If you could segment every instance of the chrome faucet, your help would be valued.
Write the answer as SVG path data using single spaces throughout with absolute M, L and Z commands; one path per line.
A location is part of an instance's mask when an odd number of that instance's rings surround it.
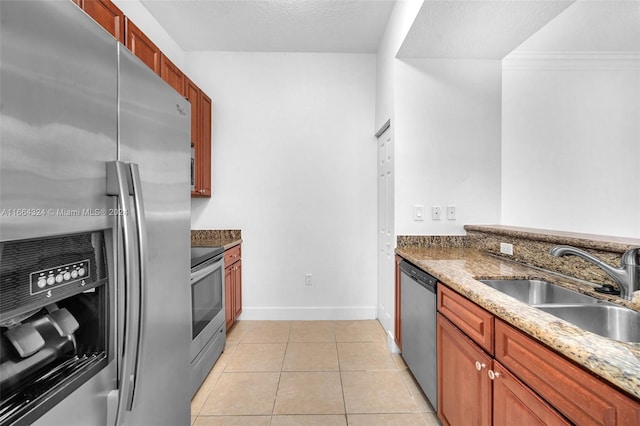
M 559 245 L 554 247 L 550 250 L 550 254 L 557 257 L 568 255 L 574 255 L 582 258 L 596 265 L 613 278 L 620 288 L 620 297 L 631 300 L 634 292 L 640 290 L 640 262 L 639 258 L 640 248 L 634 248 L 626 251 L 623 255 L 621 261 L 621 268 L 614 267 L 594 256 L 584 251 L 568 245 Z

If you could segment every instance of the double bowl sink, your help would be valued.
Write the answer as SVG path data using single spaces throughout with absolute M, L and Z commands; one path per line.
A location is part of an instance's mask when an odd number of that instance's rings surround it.
M 640 343 L 640 313 L 633 310 L 564 288 L 546 281 L 523 279 L 498 279 L 494 280 L 479 280 L 480 282 L 520 301 L 598 335 L 624 342 Z

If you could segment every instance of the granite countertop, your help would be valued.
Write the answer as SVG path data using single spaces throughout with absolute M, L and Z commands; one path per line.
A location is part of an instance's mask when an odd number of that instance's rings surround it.
M 584 293 L 595 294 L 583 282 L 554 273 L 517 263 L 490 255 L 473 248 L 445 248 L 397 247 L 396 253 L 437 278 L 451 288 L 481 306 L 485 309 L 590 371 L 633 396 L 640 399 L 640 344 L 623 343 L 591 333 L 517 300 L 477 281 L 477 279 L 508 278 L 531 278 L 544 279 Z M 614 298 L 595 293 L 596 297 L 610 301 Z
M 242 243 L 241 230 L 191 230 L 191 243 L 192 247 L 222 247 L 227 250 Z

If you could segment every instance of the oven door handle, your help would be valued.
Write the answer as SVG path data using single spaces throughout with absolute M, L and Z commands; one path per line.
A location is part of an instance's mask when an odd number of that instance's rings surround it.
M 224 257 L 213 263 L 191 273 L 190 283 L 192 284 L 200 280 L 206 276 L 210 274 L 218 268 L 222 268 L 224 261 Z
M 130 217 L 131 210 L 129 198 L 133 193 L 133 188 L 131 172 L 127 164 L 121 161 L 107 162 L 107 195 L 114 195 L 118 197 L 118 207 L 123 214 L 118 216 L 117 221 L 122 228 L 124 271 L 124 283 L 117 289 L 125 294 L 124 319 L 123 351 L 115 350 L 120 356 L 118 360 L 119 372 L 117 395 L 110 396 L 115 405 L 115 426 L 121 425 L 124 419 L 124 412 L 130 409 L 133 396 L 135 381 L 134 373 L 137 360 L 139 327 L 140 323 L 140 292 L 139 273 L 135 273 L 138 266 L 138 252 Z

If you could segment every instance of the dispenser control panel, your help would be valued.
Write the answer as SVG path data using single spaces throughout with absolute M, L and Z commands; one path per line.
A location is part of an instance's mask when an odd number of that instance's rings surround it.
M 80 261 L 58 266 L 34 272 L 30 274 L 31 292 L 32 295 L 48 291 L 48 290 L 76 282 L 83 284 L 90 276 L 90 261 L 87 259 Z

